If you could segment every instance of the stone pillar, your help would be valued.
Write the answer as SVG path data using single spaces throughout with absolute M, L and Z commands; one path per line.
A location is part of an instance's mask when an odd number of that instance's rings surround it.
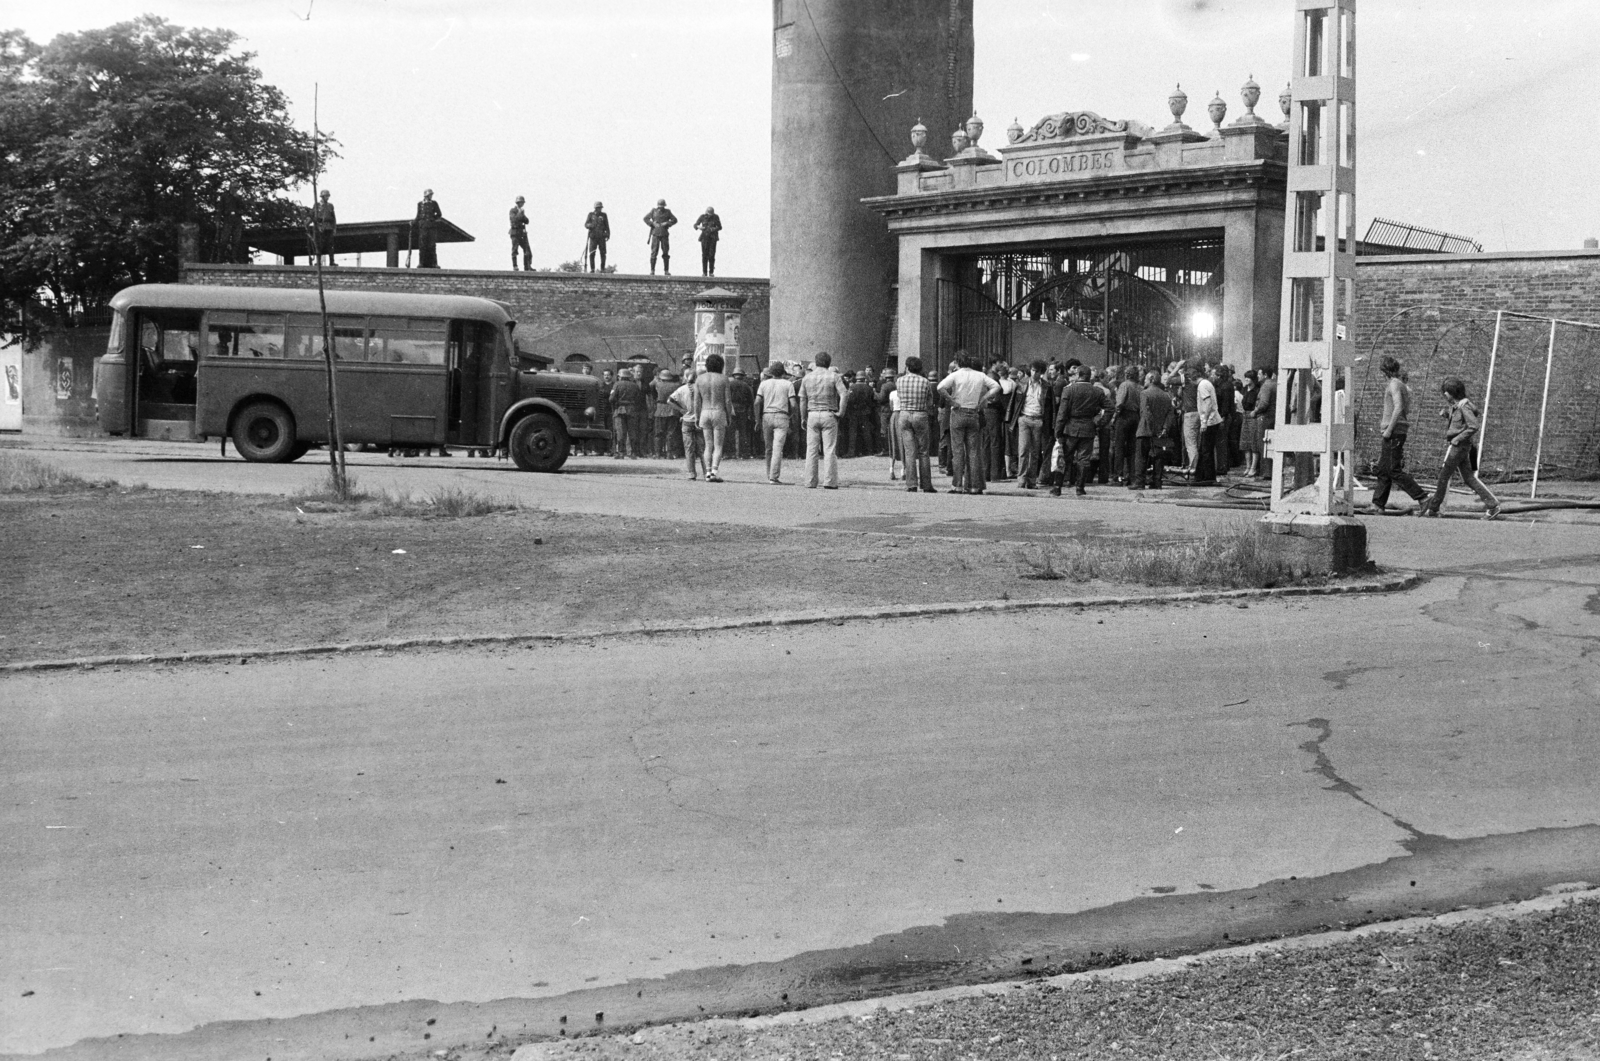
M 387 233 L 386 256 L 386 267 L 391 268 L 399 268 L 399 232 L 395 230 Z
M 1271 367 L 1277 364 L 1281 292 L 1283 221 L 1281 203 L 1274 202 L 1229 214 L 1224 227 L 1224 285 L 1221 327 L 1223 360 L 1238 374 L 1250 368 Z
M 771 281 L 770 332 L 773 358 L 808 363 L 820 349 L 830 351 L 838 369 L 882 365 L 888 340 L 897 252 L 882 217 L 861 203 L 862 199 L 896 192 L 898 151 L 906 133 L 919 119 L 932 131 L 950 130 L 972 113 L 973 55 L 972 0 L 898 0 L 893 4 L 840 0 L 775 0 L 773 37 Z

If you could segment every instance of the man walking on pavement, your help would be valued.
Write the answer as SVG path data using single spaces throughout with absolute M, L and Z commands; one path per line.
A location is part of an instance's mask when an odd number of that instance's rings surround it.
M 1386 380 L 1380 427 L 1382 447 L 1375 472 L 1372 505 L 1381 514 L 1390 514 L 1387 503 L 1392 486 L 1397 485 L 1416 502 L 1422 505 L 1427 495 L 1405 469 L 1404 449 L 1409 430 L 1410 389 L 1405 381 L 1401 363 L 1392 356 L 1384 356 L 1379 365 Z
M 847 394 L 841 378 L 831 367 L 831 355 L 824 350 L 816 355 L 813 369 L 802 379 L 799 395 L 801 420 L 806 431 L 806 472 L 808 489 L 817 487 L 819 479 L 819 462 L 825 466 L 822 471 L 824 489 L 838 489 L 838 463 L 837 450 L 840 415 L 848 409 Z
M 509 234 L 511 241 L 511 259 L 513 272 L 518 269 L 518 250 L 522 251 L 523 271 L 531 271 L 531 251 L 527 235 L 528 217 L 524 209 L 525 197 L 518 195 L 509 213 Z
M 1075 368 L 1076 379 L 1063 390 L 1057 410 L 1055 430 L 1062 447 L 1062 470 L 1056 474 L 1049 492 L 1051 496 L 1061 497 L 1062 474 L 1070 475 L 1077 496 L 1085 496 L 1097 431 L 1106 418 L 1108 404 L 1102 390 L 1091 383 L 1092 369 L 1081 364 Z
M 598 201 L 594 205 L 594 209 L 586 216 L 585 227 L 587 231 L 585 254 L 587 271 L 595 272 L 595 257 L 598 252 L 600 272 L 606 271 L 607 243 L 611 236 L 608 217 L 603 208 L 603 203 Z
M 670 228 L 677 223 L 677 219 L 667 207 L 665 199 L 660 199 L 654 208 L 644 216 L 644 222 L 650 230 L 647 239 L 650 250 L 650 273 L 654 276 L 658 254 L 661 258 L 664 275 L 670 276 Z

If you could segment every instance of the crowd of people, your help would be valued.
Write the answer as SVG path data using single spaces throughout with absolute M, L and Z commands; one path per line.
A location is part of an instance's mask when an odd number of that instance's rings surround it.
M 1135 365 L 1094 368 L 1069 359 L 1014 366 L 998 359 L 986 365 L 960 350 L 942 376 L 909 357 L 900 375 L 869 369 L 839 372 L 824 351 L 808 367 L 772 362 L 756 382 L 740 371 L 725 373 L 721 355 L 709 355 L 698 372 L 687 358 L 682 372 L 660 371 L 647 385 L 642 365 L 604 373 L 603 389 L 614 434 L 610 455 L 619 460 L 646 456 L 684 461 L 688 479 L 721 482 L 722 459 L 763 457 L 768 481 L 781 486 L 784 460 L 805 459 L 805 486 L 838 489 L 840 459 L 867 456 L 890 457 L 890 479 L 903 480 L 906 490 L 934 492 L 932 468 L 949 477 L 951 493 L 984 494 L 996 483 L 1013 482 L 1021 489 L 1085 495 L 1093 485 L 1160 491 L 1171 478 L 1194 486 L 1214 485 L 1237 468 L 1240 479 L 1264 481 L 1272 477 L 1263 442 L 1276 414 L 1278 377 L 1272 369 L 1252 369 L 1236 375 L 1229 366 L 1192 359 L 1156 369 Z M 1499 515 L 1499 502 L 1473 471 L 1477 412 L 1460 379 L 1443 381 L 1448 447 L 1433 495 L 1426 495 L 1406 471 L 1404 453 L 1412 399 L 1401 365 L 1390 356 L 1381 363 L 1386 385 L 1373 507 L 1385 513 L 1392 485 L 1418 501 L 1417 515 L 1436 515 L 1456 474 L 1481 497 L 1490 520 Z M 1320 421 L 1321 388 L 1310 388 L 1309 420 Z
M 868 456 L 891 457 L 893 477 L 904 475 L 910 489 L 932 490 L 931 469 L 935 463 L 957 492 L 982 493 L 993 483 L 1017 481 L 1021 488 L 1084 493 L 1091 484 L 1160 489 L 1171 474 L 1196 484 L 1215 483 L 1219 474 L 1243 465 L 1246 474 L 1266 478 L 1260 443 L 1273 411 L 1273 373 L 1252 370 L 1237 378 L 1228 367 L 1191 362 L 1146 372 L 1135 365 L 1093 369 L 1074 360 L 1014 366 L 999 360 L 983 366 L 963 351 L 941 376 L 911 357 L 900 376 L 872 369 L 839 372 L 822 352 L 809 367 L 772 362 L 757 381 L 738 371 L 729 373 L 715 354 L 698 371 L 687 360 L 682 372 L 658 371 L 647 382 L 644 366 L 624 366 L 601 376 L 613 438 L 609 455 L 619 460 L 647 457 L 684 460 L 688 477 L 720 482 L 722 458 L 766 458 L 769 481 L 782 483 L 782 460 L 807 457 L 807 485 L 838 486 L 837 460 Z

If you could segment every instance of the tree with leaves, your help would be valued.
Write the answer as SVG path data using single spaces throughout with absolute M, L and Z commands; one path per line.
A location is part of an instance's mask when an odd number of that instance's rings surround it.
M 236 51 L 237 34 L 221 29 L 185 29 L 148 15 L 103 29 L 63 35 L 42 48 L 19 31 L 0 31 L 0 290 L 6 331 L 13 331 L 22 310 L 37 324 L 69 324 L 128 284 L 177 280 L 185 225 L 198 234 L 200 261 L 244 260 L 243 228 L 304 225 L 307 208 L 288 198 L 333 156 L 327 140 L 294 128 L 283 92 L 263 82 L 252 53 Z

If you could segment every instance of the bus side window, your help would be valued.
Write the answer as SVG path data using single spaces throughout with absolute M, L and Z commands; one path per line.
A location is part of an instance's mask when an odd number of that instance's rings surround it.
M 366 341 L 367 331 L 363 321 L 346 318 L 334 322 L 332 328 L 335 360 L 344 361 L 362 361 L 366 359 Z
M 369 350 L 369 359 L 397 363 L 442 366 L 446 360 L 446 325 L 442 322 L 419 319 L 373 318 L 370 342 L 375 349 Z

